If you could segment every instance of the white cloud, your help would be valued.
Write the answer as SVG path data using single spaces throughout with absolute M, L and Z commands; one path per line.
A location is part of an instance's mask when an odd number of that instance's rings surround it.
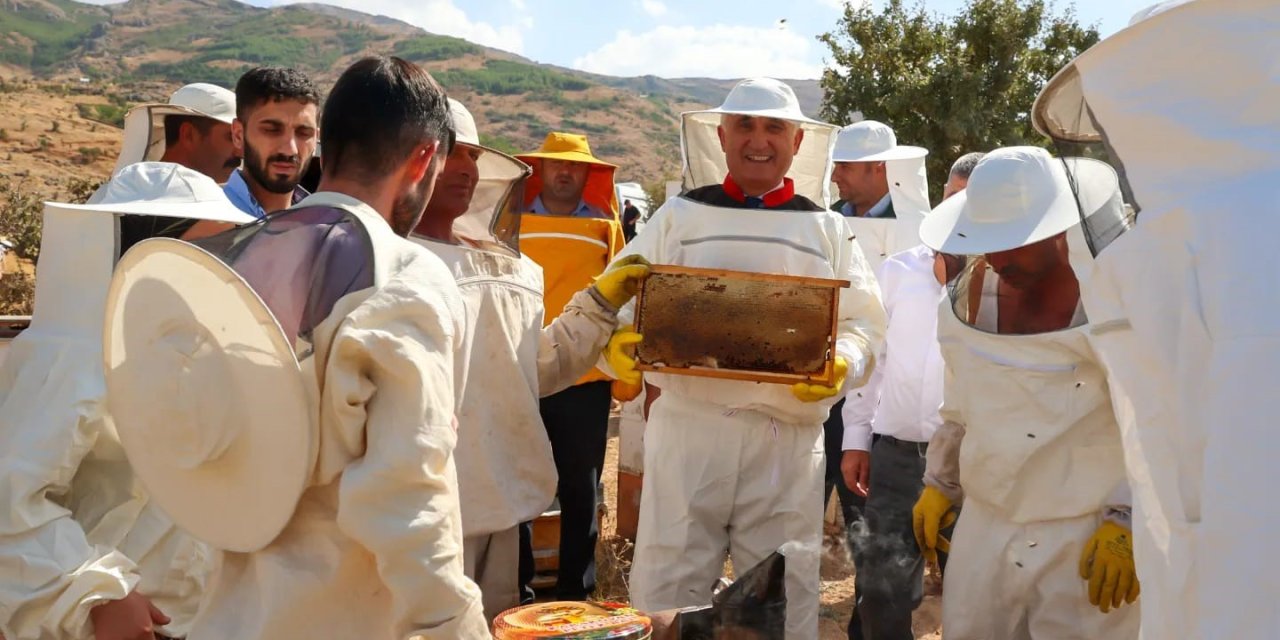
M 702 27 L 682 26 L 660 26 L 643 34 L 621 29 L 612 41 L 576 59 L 572 66 L 585 71 L 620 76 L 655 75 L 666 77 L 692 77 L 735 78 L 762 75 L 793 79 L 811 79 L 821 77 L 821 65 L 815 61 L 818 56 L 810 54 L 817 42 L 785 28 L 764 28 L 716 24 Z
M 324 4 L 328 4 L 376 15 L 382 15 L 400 20 L 434 33 L 459 37 L 475 43 L 521 54 L 524 48 L 524 36 L 533 26 L 532 18 L 526 15 L 513 16 L 512 23 L 499 25 L 473 20 L 451 0 L 418 0 L 412 3 L 401 0 L 325 0 Z M 274 6 L 309 0 L 249 0 L 254 4 Z M 511 0 L 517 11 L 523 11 L 525 0 Z
M 668 8 L 664 3 L 659 0 L 641 0 L 641 5 L 644 11 L 651 16 L 656 18 L 661 17 L 668 12 Z

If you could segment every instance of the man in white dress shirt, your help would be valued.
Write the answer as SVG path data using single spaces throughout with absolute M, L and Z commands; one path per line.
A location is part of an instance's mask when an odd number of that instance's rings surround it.
M 843 406 L 844 426 L 842 472 L 848 488 L 867 498 L 863 519 L 849 532 L 856 568 L 856 603 L 848 631 L 850 639 L 911 640 L 912 613 L 922 600 L 924 561 L 915 540 L 912 525 L 912 508 L 922 491 L 927 443 L 941 422 L 939 411 L 942 400 L 943 364 L 937 339 L 937 309 L 944 296 L 941 274 L 935 275 L 935 252 L 922 245 L 891 255 L 876 271 L 888 319 L 885 348 L 867 386 L 850 391 Z

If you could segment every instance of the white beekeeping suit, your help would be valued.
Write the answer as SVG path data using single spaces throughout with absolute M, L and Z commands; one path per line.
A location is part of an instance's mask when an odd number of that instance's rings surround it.
M 116 263 L 118 227 L 125 216 L 147 216 L 176 221 L 177 216 L 240 223 L 253 219 L 234 207 L 210 178 L 175 164 L 146 162 L 127 166 L 103 191 L 98 205 L 46 204 L 34 313 L 31 325 L 13 341 L 0 373 L 0 477 L 4 478 L 0 524 L 0 632 L 10 640 L 57 638 L 88 640 L 95 637 L 88 611 L 94 606 L 121 599 L 133 591 L 146 597 L 173 621 L 158 631 L 175 638 L 185 635 L 197 610 L 211 565 L 211 551 L 177 529 L 141 486 L 107 417 L 107 401 L 102 369 L 102 318 L 111 275 Z
M 191 243 L 167 239 L 144 240 L 123 258 L 108 302 L 106 364 L 111 414 L 140 477 L 176 523 L 219 550 L 219 565 L 188 638 L 194 640 L 293 638 L 446 639 L 488 637 L 479 590 L 463 573 L 461 524 L 452 452 L 456 441 L 454 386 L 455 356 L 463 336 L 463 307 L 454 279 L 439 259 L 403 238 L 370 206 L 343 193 L 319 192 L 269 219 Z
M 895 132 L 885 124 L 876 121 L 866 120 L 843 127 L 838 134 L 832 154 L 833 162 L 884 163 L 890 198 L 889 214 L 875 217 L 845 216 L 845 220 L 873 270 L 878 269 L 888 256 L 919 246 L 919 226 L 930 209 L 925 161 L 929 151 L 921 147 L 898 145 Z
M 1275 483 L 1276 362 L 1280 360 L 1280 293 L 1274 251 L 1280 223 L 1275 216 L 1280 145 L 1280 90 L 1274 63 L 1280 56 L 1280 5 L 1270 0 L 1184 0 L 1162 3 L 1137 14 L 1128 27 L 1097 44 L 1061 71 L 1047 86 L 1033 109 L 1035 126 L 1064 148 L 1093 147 L 1117 169 L 1136 216 L 1134 226 L 1099 253 L 1091 282 L 1081 290 L 1100 354 L 1110 373 L 1134 491 L 1135 552 L 1143 589 L 1143 636 L 1149 640 L 1183 637 L 1207 640 L 1273 637 L 1280 622 L 1273 595 L 1280 589 L 1280 562 L 1260 544 L 1280 525 L 1280 515 L 1267 500 Z
M 1036 147 L 1014 147 L 992 151 L 975 167 L 967 189 L 941 204 L 921 225 L 921 240 L 939 252 L 970 257 L 939 310 L 938 337 L 946 365 L 941 427 L 932 438 L 925 476 L 926 489 L 916 507 L 916 520 L 932 518 L 936 536 L 938 507 L 965 501 L 950 546 L 942 620 L 950 640 L 1055 638 L 1085 640 L 1137 638 L 1139 607 L 1123 603 L 1137 597 L 1127 516 L 1129 505 L 1121 440 L 1104 372 L 1090 341 L 1090 324 L 1073 289 L 1092 258 L 1085 237 L 1093 227 L 1080 220 L 1122 222 L 1123 208 L 1115 173 L 1102 162 L 1084 159 L 1058 160 Z M 1051 305 L 1055 312 L 1047 321 L 1042 305 Z
M 647 611 L 710 603 L 711 584 L 722 574 L 726 549 L 736 567 L 750 568 L 786 544 L 788 639 L 813 639 L 817 634 L 824 463 L 822 425 L 837 397 L 806 403 L 788 386 L 650 373 L 645 379 L 663 392 L 650 408 L 645 435 L 644 484 L 631 589 L 634 604 Z M 820 206 L 830 176 L 830 147 L 835 128 L 803 117 L 790 87 L 773 79 L 757 78 L 738 83 L 720 108 L 683 115 L 682 138 L 688 192 L 664 204 L 618 257 L 641 256 L 653 263 L 849 280 L 852 286 L 840 291 L 837 353 L 848 362 L 848 384 L 863 385 L 883 335 L 885 319 L 872 272 L 839 215 Z M 717 128 L 726 114 L 796 122 L 804 137 L 782 185 L 759 198 L 755 209 L 727 170 Z M 634 310 L 628 305 L 619 316 L 628 323 Z
M 467 573 L 478 582 L 484 594 L 487 619 L 519 604 L 517 525 L 537 518 L 554 499 L 558 479 L 549 439 L 539 411 L 539 398 L 568 387 L 593 367 L 616 324 L 616 309 L 590 287 L 575 295 L 557 319 L 544 329 L 543 275 L 540 266 L 519 252 L 520 204 L 523 200 L 523 181 L 531 169 L 515 158 L 481 145 L 473 117 L 460 102 L 449 100 L 457 144 L 482 153 L 476 162 L 479 180 L 467 211 L 454 221 L 454 243 L 416 235 L 411 238 L 441 258 L 453 273 L 462 297 L 466 328 L 458 361 L 459 431 L 456 455 Z

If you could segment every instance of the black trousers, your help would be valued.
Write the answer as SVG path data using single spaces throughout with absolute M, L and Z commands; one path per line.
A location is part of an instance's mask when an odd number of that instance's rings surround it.
M 862 519 L 866 499 L 850 490 L 845 484 L 840 466 L 843 455 L 843 446 L 844 426 L 842 410 L 846 400 L 842 399 L 832 407 L 829 417 L 824 424 L 824 446 L 826 458 L 825 479 L 825 489 L 822 495 L 824 510 L 833 489 L 837 492 L 844 521 L 846 528 Z
M 923 576 L 925 563 L 914 536 L 911 512 L 922 491 L 926 445 L 908 442 L 878 435 L 872 445 L 869 495 L 864 513 L 864 522 L 850 530 L 849 537 L 856 569 L 855 586 L 855 606 L 848 630 L 850 640 L 912 640 L 912 614 L 923 599 Z M 946 561 L 940 553 L 940 563 Z
M 575 386 L 541 400 L 541 414 L 551 442 L 555 464 L 559 475 L 558 496 L 561 511 L 558 580 L 554 596 L 560 600 L 585 600 L 595 590 L 596 576 L 595 551 L 599 533 L 596 506 L 606 447 L 611 396 L 610 381 L 598 381 Z M 520 538 L 521 548 L 519 573 L 523 598 L 533 599 L 529 585 L 535 573 L 530 524 L 521 525 Z

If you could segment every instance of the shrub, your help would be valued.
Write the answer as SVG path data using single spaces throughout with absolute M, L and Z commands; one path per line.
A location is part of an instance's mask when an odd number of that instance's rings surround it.
M 589 81 L 558 71 L 544 67 L 505 60 L 487 60 L 483 69 L 457 69 L 445 70 L 435 74 L 436 79 L 447 87 L 467 88 L 479 93 L 502 95 L 520 95 L 539 92 L 582 91 L 594 86 Z
M 481 48 L 464 40 L 445 36 L 423 35 L 397 42 L 394 48 L 395 55 L 414 62 L 449 60 L 471 54 L 478 54 L 482 52 Z

